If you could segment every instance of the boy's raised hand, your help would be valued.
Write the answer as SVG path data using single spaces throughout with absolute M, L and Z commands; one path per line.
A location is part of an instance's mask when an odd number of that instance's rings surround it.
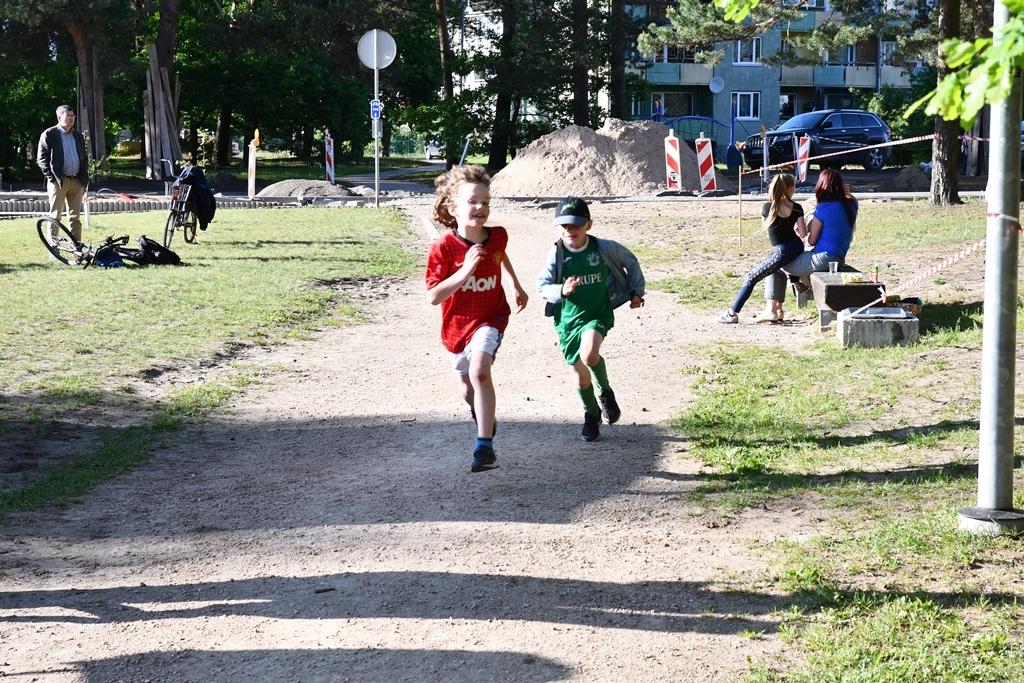
M 565 279 L 562 288 L 562 293 L 563 297 L 567 297 L 573 293 L 580 282 L 580 277 L 570 277 Z
M 466 271 L 467 276 L 472 275 L 485 255 L 485 249 L 482 245 L 478 244 L 473 246 L 467 251 L 463 267 Z

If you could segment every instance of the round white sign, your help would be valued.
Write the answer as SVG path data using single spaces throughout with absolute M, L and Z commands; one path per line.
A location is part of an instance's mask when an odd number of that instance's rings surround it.
M 397 47 L 394 38 L 385 31 L 374 29 L 366 33 L 360 38 L 357 48 L 357 53 L 362 64 L 368 68 L 381 69 L 385 68 L 393 62 L 397 55 Z

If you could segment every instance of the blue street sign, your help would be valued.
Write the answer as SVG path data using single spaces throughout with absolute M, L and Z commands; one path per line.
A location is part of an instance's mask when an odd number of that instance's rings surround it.
M 381 112 L 382 106 L 380 101 L 376 99 L 370 101 L 370 111 L 371 119 L 376 120 L 381 119 Z

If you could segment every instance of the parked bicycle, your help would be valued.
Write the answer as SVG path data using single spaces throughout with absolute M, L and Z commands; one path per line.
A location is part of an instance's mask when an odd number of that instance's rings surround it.
M 41 240 L 49 253 L 57 260 L 67 265 L 87 268 L 94 263 L 102 265 L 109 259 L 118 259 L 122 261 L 129 261 L 142 265 L 150 262 L 148 254 L 142 248 L 130 248 L 126 246 L 130 238 L 127 234 L 117 238 L 108 235 L 97 247 L 76 240 L 70 230 L 60 222 L 50 217 L 42 217 L 37 222 L 37 231 Z M 56 238 L 51 237 L 51 232 L 56 232 Z
M 191 185 L 183 183 L 179 179 L 172 185 L 172 194 L 167 218 L 165 223 L 163 245 L 169 249 L 175 230 L 181 229 L 186 243 L 194 243 L 196 238 L 197 218 L 194 211 L 189 204 L 189 198 L 192 189 Z
M 170 248 L 175 230 L 181 229 L 186 243 L 194 243 L 196 239 L 196 229 L 205 230 L 215 214 L 216 200 L 208 185 L 202 169 L 196 166 L 186 166 L 172 184 L 172 194 L 164 232 L 164 246 Z

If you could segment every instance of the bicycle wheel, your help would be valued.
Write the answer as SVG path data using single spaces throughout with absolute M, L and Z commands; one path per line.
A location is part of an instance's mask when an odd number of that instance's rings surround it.
M 192 210 L 187 210 L 185 218 L 182 224 L 182 229 L 184 238 L 187 243 L 195 243 L 196 239 L 196 234 L 197 218 L 195 214 Z
M 172 209 L 169 211 L 167 219 L 165 224 L 163 244 L 164 248 L 170 248 L 171 243 L 176 224 L 177 213 Z
M 82 246 L 77 242 L 69 229 L 58 221 L 49 217 L 42 217 L 37 222 L 37 231 L 40 238 L 49 253 L 54 258 L 65 264 L 72 265 L 78 265 L 82 255 Z M 51 238 L 51 232 L 55 232 L 57 237 Z

